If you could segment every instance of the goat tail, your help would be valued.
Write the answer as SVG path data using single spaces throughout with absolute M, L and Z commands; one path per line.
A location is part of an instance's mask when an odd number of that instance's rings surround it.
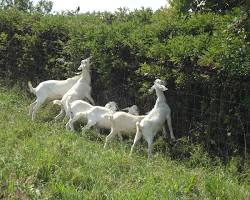
M 33 88 L 31 81 L 28 81 L 28 86 L 31 93 L 35 94 L 35 88 Z
M 54 104 L 62 106 L 62 104 L 61 100 L 54 100 L 53 103 Z

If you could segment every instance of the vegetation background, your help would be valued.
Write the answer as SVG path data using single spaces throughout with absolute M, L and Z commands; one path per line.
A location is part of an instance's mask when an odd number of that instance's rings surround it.
M 146 92 L 156 77 L 166 80 L 169 89 L 165 94 L 172 113 L 174 131 L 178 139 L 175 145 L 157 138 L 156 151 L 160 152 L 169 159 L 183 163 L 189 167 L 202 167 L 223 166 L 230 169 L 230 173 L 216 171 L 220 176 L 224 173 L 221 184 L 225 184 L 226 191 L 222 192 L 215 176 L 207 177 L 201 180 L 211 181 L 206 188 L 197 182 L 197 173 L 192 180 L 188 171 L 187 177 L 190 183 L 187 194 L 176 192 L 186 190 L 182 183 L 171 189 L 174 199 L 188 198 L 235 199 L 245 199 L 250 198 L 245 185 L 249 184 L 250 120 L 250 34 L 249 1 L 239 0 L 220 1 L 210 0 L 203 1 L 171 0 L 169 8 L 164 8 L 154 11 L 144 8 L 133 11 L 122 8 L 113 13 L 106 12 L 78 13 L 78 10 L 51 14 L 53 4 L 49 1 L 42 0 L 35 5 L 29 0 L 0 0 L 0 71 L 2 94 L 1 99 L 2 120 L 12 118 L 7 114 L 14 111 L 8 101 L 27 106 L 30 97 L 24 97 L 17 101 L 14 94 L 6 92 L 6 88 L 10 88 L 17 84 L 23 90 L 27 90 L 27 81 L 31 80 L 34 85 L 49 79 L 63 79 L 73 75 L 81 60 L 91 55 L 93 56 L 92 80 L 93 94 L 97 104 L 102 105 L 111 100 L 117 101 L 120 107 L 137 104 L 143 114 L 151 109 L 156 98 Z M 64 178 L 59 175 L 55 177 L 56 166 L 64 166 L 51 158 L 51 166 L 48 160 L 50 156 L 40 162 L 30 164 L 24 157 L 25 145 L 21 146 L 16 165 L 6 148 L 15 147 L 18 137 L 33 141 L 39 134 L 48 140 L 48 144 L 52 137 L 65 142 L 62 146 L 77 140 L 76 137 L 64 133 L 62 137 L 53 135 L 49 126 L 42 123 L 34 124 L 22 121 L 27 126 L 23 127 L 15 126 L 14 131 L 9 130 L 3 123 L 1 139 L 3 143 L 1 154 L 1 173 L 0 198 L 21 198 L 17 191 L 21 191 L 29 198 L 41 198 L 27 189 L 30 185 L 18 179 L 32 176 L 39 177 L 31 184 L 39 191 L 45 190 L 43 198 L 67 198 L 67 190 L 70 197 L 84 181 L 93 183 L 90 189 L 82 187 L 79 191 L 84 191 L 97 189 L 99 192 L 96 198 L 105 198 L 107 188 L 102 192 L 94 186 L 108 182 L 95 183 L 90 177 L 80 175 L 83 169 L 78 168 L 76 184 L 62 180 L 53 180 Z M 116 175 L 121 168 L 133 164 L 137 166 L 134 161 L 121 159 L 120 162 L 129 162 L 113 168 Z M 106 155 L 104 163 L 108 162 L 108 153 L 102 153 L 97 144 L 85 143 L 89 148 Z M 227 178 L 238 186 L 228 188 Z M 157 164 L 164 166 L 169 162 L 156 159 Z M 16 113 L 13 123 L 17 123 L 22 117 Z M 18 166 L 21 170 L 13 175 L 11 170 Z M 32 167 L 34 171 L 33 175 L 23 169 Z M 65 147 L 65 152 L 77 150 L 72 147 Z M 118 154 L 109 159 L 124 155 L 122 149 Z M 115 192 L 106 198 L 116 198 Z M 55 125 L 58 130 L 65 132 L 59 126 Z M 11 163 L 9 169 L 5 158 Z M 145 164 L 139 157 L 137 162 Z M 57 184 L 49 191 L 50 185 Z M 151 180 L 155 176 L 145 176 Z M 149 165 L 144 172 L 151 170 Z M 22 158 L 28 163 L 23 165 Z M 71 178 L 76 176 L 68 172 Z M 201 171 L 210 175 L 209 171 Z M 29 125 L 35 129 L 35 134 Z M 21 184 L 18 190 L 17 182 Z M 240 190 L 238 185 L 244 185 Z M 160 198 L 149 192 L 155 198 Z M 50 183 L 50 176 L 54 177 Z M 43 132 L 39 132 L 40 127 Z

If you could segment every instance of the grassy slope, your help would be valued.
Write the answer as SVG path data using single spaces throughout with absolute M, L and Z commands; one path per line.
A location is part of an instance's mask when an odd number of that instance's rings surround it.
M 31 99 L 25 96 L 18 90 L 6 91 L 5 87 L 0 87 L 0 180 L 0 198 L 7 199 L 217 199 L 250 199 L 250 188 L 246 182 L 240 182 L 227 170 L 222 167 L 204 167 L 188 168 L 181 162 L 173 161 L 159 153 L 155 152 L 155 156 L 152 162 L 147 162 L 145 149 L 145 145 L 139 145 L 132 158 L 127 157 L 131 143 L 122 143 L 114 142 L 105 150 L 103 150 L 103 141 L 90 132 L 82 135 L 70 133 L 64 129 L 63 123 L 56 123 L 46 122 L 49 119 L 41 116 L 51 116 L 48 108 L 38 114 L 39 120 L 33 123 L 27 115 L 27 109 Z

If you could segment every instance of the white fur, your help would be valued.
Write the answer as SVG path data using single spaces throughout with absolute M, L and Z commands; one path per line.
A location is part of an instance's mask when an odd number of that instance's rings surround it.
M 63 116 L 65 112 L 67 116 L 69 116 L 68 107 L 69 103 L 75 101 L 73 100 L 88 99 L 93 105 L 94 103 L 94 101 L 92 97 L 91 96 L 91 87 L 90 85 L 91 81 L 89 69 L 90 67 L 90 58 L 88 58 L 86 59 L 81 61 L 81 64 L 79 68 L 77 69 L 82 70 L 82 72 L 80 78 L 63 96 L 61 100 L 57 100 L 53 101 L 55 105 L 56 104 L 61 105 L 61 110 L 59 114 L 55 117 L 55 120 L 57 120 Z
M 31 92 L 37 96 L 36 100 L 30 105 L 29 114 L 30 115 L 32 116 L 32 120 L 35 120 L 36 114 L 40 106 L 46 102 L 51 101 L 57 99 L 61 99 L 66 92 L 79 80 L 80 76 L 74 76 L 76 77 L 69 78 L 65 80 L 49 80 L 42 82 L 35 88 L 34 89 L 30 81 L 29 80 L 28 84 L 30 91 Z
M 88 110 L 89 110 L 94 107 L 95 106 L 93 106 L 87 102 L 82 100 L 77 100 L 75 101 L 74 101 L 68 105 L 69 116 L 70 118 L 67 124 L 66 123 L 66 128 L 72 130 L 70 131 L 74 131 L 74 123 L 80 119 L 81 117 L 81 115 L 78 115 L 79 113 L 84 112 Z M 105 105 L 105 108 L 107 108 L 113 111 L 116 111 L 117 109 L 117 104 L 114 102 L 110 102 Z
M 133 115 L 139 115 L 139 110 L 137 106 L 135 105 L 130 106 L 132 107 L 127 107 L 121 110 L 125 111 L 129 111 L 127 112 Z
M 82 129 L 85 130 L 90 129 L 91 127 L 96 125 L 97 127 L 102 128 L 110 129 L 111 125 L 111 124 L 110 120 L 106 117 L 104 116 L 109 113 L 113 113 L 115 111 L 108 108 L 100 106 L 94 106 L 85 112 L 83 112 L 77 113 L 75 117 L 78 119 L 83 118 L 83 119 L 87 119 L 87 125 Z
M 134 115 L 129 113 L 123 112 L 117 112 L 115 113 L 106 115 L 109 120 L 110 120 L 111 124 L 111 130 L 110 134 L 106 137 L 104 148 L 108 145 L 106 144 L 117 135 L 122 139 L 121 134 L 134 134 L 136 131 L 136 123 L 141 121 L 144 117 L 144 115 L 138 116 L 140 115 Z
M 110 134 L 106 137 L 104 148 L 106 147 L 108 142 L 114 138 L 114 136 L 118 135 L 121 141 L 122 139 L 122 134 L 124 134 L 134 136 L 136 131 L 136 123 L 141 121 L 145 116 L 146 115 L 139 115 L 138 107 L 135 105 L 131 106 L 121 110 L 128 110 L 128 113 L 122 112 L 117 112 L 113 114 L 108 114 L 107 116 L 111 121 L 111 130 Z M 162 131 L 166 134 L 165 126 L 163 124 Z
M 163 91 L 165 91 L 168 89 L 164 86 L 164 82 L 159 79 L 156 79 L 154 83 L 150 90 L 151 91 L 155 90 L 157 95 L 157 99 L 153 109 L 139 122 L 136 123 L 137 131 L 134 140 L 134 142 L 131 148 L 130 155 L 132 154 L 134 146 L 140 139 L 143 136 L 146 141 L 147 141 L 148 145 L 148 158 L 152 157 L 153 140 L 157 132 L 163 127 L 166 120 L 167 120 L 170 133 L 171 137 L 171 139 L 175 140 L 175 137 L 173 133 L 171 121 L 171 110 L 168 105 L 165 97 Z

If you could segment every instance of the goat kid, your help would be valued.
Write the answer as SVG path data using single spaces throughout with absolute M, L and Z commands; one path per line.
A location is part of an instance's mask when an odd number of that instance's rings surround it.
M 132 105 L 132 106 L 124 108 L 125 109 L 120 109 L 123 111 L 129 111 L 127 112 L 133 115 L 139 115 L 139 110 L 137 106 L 136 105 Z
M 77 119 L 84 118 L 82 119 L 87 119 L 87 125 L 82 128 L 83 131 L 90 129 L 91 127 L 95 125 L 100 128 L 110 129 L 111 125 L 111 124 L 110 120 L 105 117 L 106 114 L 115 112 L 117 108 L 117 106 L 114 106 L 116 107 L 112 109 L 103 107 L 101 106 L 93 106 L 93 107 L 85 112 L 81 112 L 76 114 L 75 118 Z
M 114 136 L 118 135 L 121 141 L 122 137 L 121 133 L 122 134 L 134 134 L 136 130 L 136 123 L 141 121 L 145 116 L 143 115 L 134 115 L 129 113 L 123 112 L 120 111 L 113 114 L 107 114 L 105 117 L 109 119 L 111 123 L 111 131 L 109 135 L 107 136 L 105 141 L 104 148 L 106 148 L 108 142 L 114 138 Z
M 89 110 L 94 107 L 95 106 L 93 106 L 87 102 L 82 100 L 78 100 L 74 101 L 68 105 L 69 116 L 70 118 L 67 124 L 66 123 L 66 128 L 72 130 L 70 131 L 74 131 L 74 123 L 80 119 L 81 117 L 82 116 L 78 114 L 82 112 L 87 112 L 85 111 Z M 107 108 L 113 111 L 116 111 L 117 109 L 117 105 L 114 101 L 107 103 L 105 106 L 105 108 Z

